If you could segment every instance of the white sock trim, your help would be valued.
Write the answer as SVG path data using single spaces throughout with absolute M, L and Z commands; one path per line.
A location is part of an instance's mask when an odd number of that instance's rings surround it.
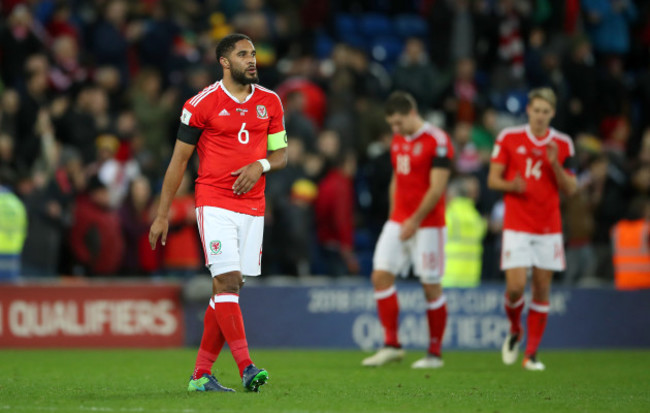
M 550 308 L 550 304 L 544 304 L 533 301 L 531 301 L 529 309 L 541 313 L 548 313 Z
M 510 308 L 516 308 L 523 305 L 525 301 L 525 298 L 522 294 L 522 297 L 514 303 L 511 303 L 507 297 L 506 298 L 505 305 Z
M 433 301 L 431 301 L 427 303 L 427 309 L 430 310 L 435 310 L 439 308 L 440 308 L 446 304 L 446 297 L 447 296 L 443 295 L 437 299 Z
M 383 290 L 375 291 L 374 294 L 374 299 L 379 300 L 387 298 L 396 293 L 396 289 L 395 284 L 387 289 Z
M 227 294 L 220 294 L 214 295 L 213 299 L 215 304 L 220 303 L 238 303 L 239 297 L 239 295 L 235 294 L 229 294 L 225 293 Z

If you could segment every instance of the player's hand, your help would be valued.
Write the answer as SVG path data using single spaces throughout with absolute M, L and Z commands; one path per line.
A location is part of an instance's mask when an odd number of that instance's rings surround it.
M 243 195 L 252 189 L 263 173 L 263 168 L 260 162 L 255 161 L 231 173 L 231 175 L 238 177 L 233 185 L 233 192 L 237 195 Z
M 413 236 L 417 230 L 419 225 L 414 219 L 408 218 L 402 223 L 400 231 L 400 235 L 399 237 L 401 241 L 407 240 Z
M 552 141 L 547 144 L 546 149 L 546 153 L 548 161 L 553 165 L 557 163 L 558 161 L 558 147 L 556 142 Z
M 159 237 L 161 238 L 161 243 L 164 247 L 166 244 L 166 240 L 169 226 L 168 219 L 157 216 L 154 220 L 151 226 L 149 234 L 149 240 L 152 250 L 155 250 L 157 242 Z
M 518 172 L 512 182 L 511 180 L 512 186 L 512 192 L 519 193 L 524 193 L 526 188 L 526 182 L 521 176 Z

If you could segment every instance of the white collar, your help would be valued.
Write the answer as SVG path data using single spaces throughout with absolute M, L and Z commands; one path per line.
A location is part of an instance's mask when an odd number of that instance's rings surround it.
M 240 101 L 231 94 L 227 89 L 223 83 L 223 80 L 219 81 L 220 85 L 223 89 L 225 94 L 231 98 L 231 99 L 237 103 L 241 104 L 245 103 L 251 98 L 255 91 L 255 84 L 251 84 L 251 93 L 242 101 Z

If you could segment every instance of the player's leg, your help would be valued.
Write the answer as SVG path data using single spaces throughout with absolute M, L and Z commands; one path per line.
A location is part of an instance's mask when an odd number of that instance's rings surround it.
M 415 235 L 415 243 L 412 253 L 411 259 L 414 264 L 415 272 L 421 281 L 427 305 L 426 312 L 429 330 L 429 345 L 426 356 L 412 364 L 412 368 L 438 368 L 443 366 L 441 349 L 447 318 L 446 298 L 443 294 L 442 281 L 445 266 L 444 257 L 444 246 L 446 238 L 446 228 L 431 228 L 420 228 Z
M 501 269 L 505 271 L 506 285 L 504 309 L 510 323 L 510 328 L 502 346 L 502 361 L 508 365 L 514 364 L 518 358 L 519 350 L 519 344 L 522 338 L 521 315 L 524 308 L 524 294 L 526 285 L 528 268 L 532 266 L 533 261 L 532 252 L 532 239 L 530 234 L 515 231 L 505 230 L 503 234 L 501 260 Z
M 399 240 L 399 225 L 390 221 L 385 224 L 376 246 L 373 261 L 373 271 L 371 275 L 371 281 L 373 285 L 374 295 L 377 305 L 378 317 L 384 331 L 384 346 L 375 354 L 363 360 L 361 365 L 368 366 L 379 366 L 389 362 L 403 360 L 405 353 L 399 342 L 398 331 L 399 303 L 395 283 L 396 274 L 404 261 L 403 247 Z
M 200 346 L 197 355 L 194 371 L 188 386 L 188 391 L 235 391 L 221 385 L 212 374 L 212 367 L 218 356 L 225 342 L 225 338 L 220 328 L 216 317 L 214 297 L 214 289 L 204 316 L 204 327 Z M 208 257 L 221 249 L 220 241 L 216 240 L 211 246 L 207 243 L 203 243 L 203 247 L 205 252 L 206 266 L 210 265 Z M 206 238 L 204 233 L 203 208 L 196 209 L 198 227 L 202 240 Z
M 545 369 L 545 365 L 538 360 L 537 351 L 545 329 L 549 309 L 550 291 L 554 271 L 562 271 L 565 267 L 565 263 L 562 233 L 554 234 L 537 235 L 534 239 L 533 258 L 533 267 L 531 289 L 532 298 L 529 309 L 527 324 L 527 341 L 523 366 L 528 370 L 540 371 Z
M 241 262 L 242 273 L 248 276 L 259 276 L 261 273 L 261 265 L 263 238 L 264 220 L 264 216 L 249 216 L 240 214 L 241 222 L 238 229 L 239 231 Z M 264 385 L 269 378 L 268 372 L 264 369 L 256 367 L 251 361 L 250 364 L 244 366 L 244 370 L 241 371 L 242 383 L 247 390 L 258 392 L 260 386 Z M 246 343 L 246 337 L 243 328 L 243 319 L 242 322 L 242 331 L 244 343 Z M 248 357 L 248 346 L 246 345 L 246 354 Z M 243 280 L 239 287 L 243 287 Z
M 544 366 L 537 358 L 537 351 L 545 329 L 549 308 L 550 290 L 553 272 L 549 270 L 537 268 L 533 268 L 531 287 L 532 298 L 529 308 L 527 322 L 527 335 L 525 355 L 523 365 L 527 370 L 544 370 Z

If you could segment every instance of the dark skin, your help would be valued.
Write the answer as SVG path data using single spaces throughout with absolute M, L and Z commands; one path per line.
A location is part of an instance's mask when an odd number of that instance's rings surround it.
M 171 160 L 164 178 L 157 214 L 150 228 L 149 239 L 151 248 L 155 249 L 159 238 L 163 247 L 166 243 L 169 226 L 169 212 L 171 204 L 180 184 L 188 163 L 196 146 L 177 140 L 174 149 Z M 255 47 L 247 40 L 240 40 L 226 57 L 221 57 L 219 61 L 223 69 L 223 77 L 222 84 L 236 99 L 243 101 L 252 91 L 251 83 L 257 82 Z M 255 161 L 232 172 L 237 178 L 233 186 L 233 192 L 237 195 L 243 195 L 252 189 L 262 175 L 263 168 L 260 162 Z M 213 294 L 224 293 L 238 293 L 243 285 L 243 278 L 241 272 L 233 271 L 213 277 Z M 278 170 L 284 168 L 287 163 L 287 152 L 285 147 L 268 153 L 267 159 L 271 167 L 270 171 Z

